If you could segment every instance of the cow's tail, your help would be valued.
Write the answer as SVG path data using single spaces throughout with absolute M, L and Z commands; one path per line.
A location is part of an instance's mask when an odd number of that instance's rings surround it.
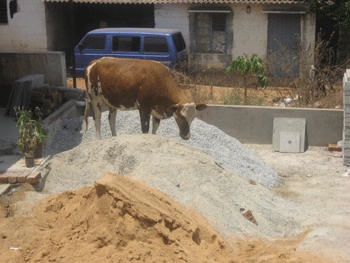
M 85 132 L 87 131 L 88 127 L 88 117 L 90 113 L 90 103 L 88 99 L 85 99 L 86 103 L 85 111 L 84 114 L 86 127 Z

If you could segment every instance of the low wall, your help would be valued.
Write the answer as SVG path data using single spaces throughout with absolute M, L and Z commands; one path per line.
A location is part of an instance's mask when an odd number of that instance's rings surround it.
M 7 85 L 11 85 L 17 80 L 28 75 L 40 74 L 44 74 L 44 83 L 53 86 L 60 86 L 67 87 L 66 63 L 65 54 L 64 52 L 0 52 L 0 84 Z
M 306 146 L 327 146 L 331 143 L 334 144 L 342 140 L 343 122 L 343 110 L 313 109 L 288 108 L 266 107 L 238 106 L 229 106 L 209 105 L 206 110 L 198 112 L 198 117 L 209 124 L 214 125 L 231 136 L 237 139 L 242 143 L 251 144 L 272 144 L 273 126 L 273 119 L 277 117 L 284 118 L 306 118 Z

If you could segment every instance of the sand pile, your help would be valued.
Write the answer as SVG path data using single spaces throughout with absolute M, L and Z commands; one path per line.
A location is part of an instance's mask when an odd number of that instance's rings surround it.
M 225 258 L 231 253 L 229 248 L 221 236 L 207 224 L 205 220 L 193 211 L 189 213 L 182 207 L 164 194 L 145 185 L 115 174 L 108 173 L 101 179 L 96 181 L 94 187 L 83 188 L 76 191 L 68 191 L 53 197 L 38 206 L 34 214 L 34 218 L 46 219 L 38 223 L 38 235 L 35 242 L 22 247 L 23 255 L 23 262 L 131 262 L 137 261 L 152 262 L 213 262 L 228 262 Z
M 240 239 L 231 239 L 229 244 L 211 227 L 203 217 L 193 210 L 185 209 L 180 205 L 163 193 L 142 183 L 127 178 L 121 175 L 106 173 L 102 179 L 96 180 L 94 186 L 87 187 L 50 196 L 37 205 L 33 213 L 9 218 L 0 217 L 0 246 L 1 262 L 7 263 L 20 262 L 53 262 L 68 263 L 117 262 L 121 263 L 128 262 L 188 262 L 192 263 L 219 262 L 277 262 L 323 262 L 311 254 L 296 252 L 296 247 L 305 236 L 305 233 L 296 238 L 291 238 L 272 242 L 267 240 L 254 240 L 244 241 Z
M 178 140 L 155 135 L 122 135 L 104 140 L 97 140 L 81 144 L 73 149 L 54 156 L 48 163 L 42 173 L 47 175 L 43 193 L 60 193 L 65 191 L 93 185 L 95 180 L 103 177 L 106 172 L 130 176 L 131 178 L 146 182 L 149 185 L 163 192 L 183 206 L 190 206 L 204 216 L 212 226 L 226 238 L 242 233 L 253 235 L 278 236 L 286 236 L 298 234 L 306 229 L 303 223 L 306 217 L 306 211 L 302 208 L 277 196 L 270 190 L 251 180 L 240 176 L 222 166 L 204 151 L 182 143 Z M 258 224 L 255 225 L 242 216 L 241 210 L 246 208 L 251 210 Z

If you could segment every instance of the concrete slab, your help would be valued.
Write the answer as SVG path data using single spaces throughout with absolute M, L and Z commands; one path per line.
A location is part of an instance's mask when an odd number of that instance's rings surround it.
M 305 145 L 306 123 L 306 119 L 304 118 L 274 118 L 273 123 L 273 138 L 272 142 L 274 151 L 280 151 L 280 140 L 281 132 L 289 132 L 293 133 L 295 132 L 300 134 L 300 151 L 298 152 L 305 152 Z
M 11 151 L 11 148 L 15 147 L 16 149 L 15 145 L 19 138 L 19 133 L 18 128 L 16 125 L 17 122 L 15 117 L 13 117 L 5 116 L 6 109 L 4 108 L 0 108 L 0 124 L 1 122 L 0 129 L 0 155 L 5 154 L 9 151 Z
M 0 196 L 7 193 L 10 189 L 10 184 L 0 184 Z
M 2 155 L 4 156 L 0 156 L 0 173 L 6 173 L 4 172 L 11 173 L 29 173 L 31 172 L 39 166 L 43 164 L 50 157 L 40 158 L 34 160 L 34 167 L 28 168 L 25 165 L 25 161 L 24 156 L 20 155 Z
M 285 153 L 299 153 L 300 151 L 300 132 L 281 132 L 280 135 L 280 144 L 279 151 Z

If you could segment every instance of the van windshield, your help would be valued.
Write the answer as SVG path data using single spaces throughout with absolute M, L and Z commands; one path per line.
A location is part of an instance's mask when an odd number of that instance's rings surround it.
M 82 47 L 85 49 L 92 50 L 101 50 L 105 49 L 105 44 L 106 36 L 104 35 L 88 35 L 82 43 Z
M 182 35 L 181 32 L 177 32 L 179 33 L 174 34 L 172 37 L 176 47 L 177 52 L 179 52 L 185 49 L 186 49 L 186 45 Z

